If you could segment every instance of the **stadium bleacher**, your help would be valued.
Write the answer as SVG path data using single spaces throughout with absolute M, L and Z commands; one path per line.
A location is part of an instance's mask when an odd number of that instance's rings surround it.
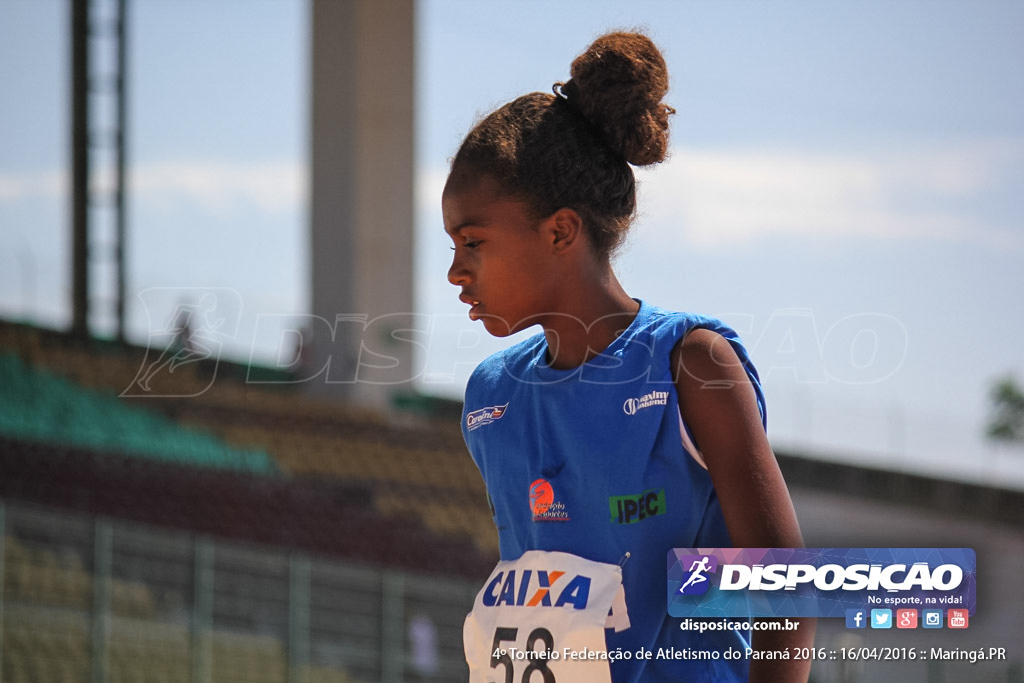
M 111 393 L 81 387 L 44 369 L 31 368 L 13 353 L 0 354 L 0 382 L 4 388 L 0 396 L 0 433 L 29 442 L 61 443 L 108 453 L 120 454 L 199 466 L 276 474 L 277 466 L 265 452 L 255 450 L 247 451 L 233 448 L 204 432 L 184 428 L 159 413 L 126 404 Z
M 476 576 L 494 563 L 497 547 L 480 477 L 464 449 L 458 424 L 433 422 L 396 425 L 370 411 L 313 399 L 277 384 L 268 389 L 225 378 L 196 396 L 191 393 L 205 382 L 180 368 L 175 387 L 186 397 L 119 398 L 116 392 L 129 385 L 142 363 L 144 350 L 97 343 L 98 352 L 59 333 L 2 322 L 0 334 L 0 449 L 4 454 L 0 495 L 56 506 L 260 542 L 293 544 L 303 549 L 408 568 Z M 436 557 L 421 557 L 404 542 L 415 537 L 414 548 L 437 548 Z
M 4 504 L 36 506 L 85 520 L 122 520 L 201 538 L 224 539 L 288 553 L 341 560 L 379 572 L 405 572 L 478 582 L 497 560 L 497 544 L 480 477 L 464 449 L 457 420 L 410 416 L 398 421 L 362 408 L 311 398 L 293 385 L 245 383 L 246 370 L 222 361 L 218 369 L 187 364 L 151 377 L 152 396 L 125 391 L 152 360 L 152 350 L 94 340 L 82 341 L 57 332 L 0 321 L 0 520 Z M 8 526 L 3 533 L 3 681 L 85 681 L 91 677 L 97 572 L 89 552 L 96 539 L 33 538 L 31 532 Z M 160 588 L 159 573 L 125 571 L 121 556 L 110 586 L 105 678 L 111 681 L 192 681 L 198 649 L 195 625 L 172 615 L 190 611 L 182 590 Z M 266 609 L 249 617 L 214 615 L 207 646 L 210 681 L 285 681 L 295 676 L 294 662 L 288 663 L 288 628 L 268 628 Z M 301 664 L 301 680 L 343 683 L 360 680 L 358 647 L 335 651 L 323 644 Z M 230 583 L 221 582 L 217 600 L 234 600 L 226 615 L 246 598 L 230 598 Z M 460 611 L 457 605 L 445 629 L 457 638 Z

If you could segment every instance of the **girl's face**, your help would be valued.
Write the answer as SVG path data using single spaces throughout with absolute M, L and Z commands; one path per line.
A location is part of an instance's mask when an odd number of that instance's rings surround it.
M 460 300 L 470 306 L 469 317 L 474 320 L 481 320 L 489 333 L 495 336 L 504 337 L 543 321 L 552 308 L 550 304 L 555 287 L 551 250 L 547 246 L 544 230 L 538 228 L 541 222 L 531 217 L 524 202 L 499 196 L 494 179 L 484 177 L 473 186 L 454 192 L 446 190 L 442 198 L 443 219 L 446 232 L 454 242 L 453 262 L 448 272 L 448 281 L 461 288 Z

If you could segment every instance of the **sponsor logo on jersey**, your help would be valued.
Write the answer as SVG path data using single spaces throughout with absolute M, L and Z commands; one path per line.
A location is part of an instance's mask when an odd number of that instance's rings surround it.
M 638 397 L 630 398 L 626 399 L 623 405 L 623 409 L 626 414 L 631 416 L 646 408 L 657 406 L 667 406 L 669 393 L 668 391 L 653 391 Z
M 667 510 L 665 502 L 665 489 L 650 489 L 640 494 L 617 496 L 609 497 L 609 505 L 612 524 L 634 524 L 649 518 L 665 514 Z
M 569 521 L 569 516 L 565 504 L 555 500 L 554 490 L 550 482 L 544 479 L 536 479 L 529 487 L 529 502 L 534 522 L 543 521 Z
M 586 609 L 588 601 L 592 578 L 582 575 L 577 575 L 570 579 L 560 581 L 563 577 L 567 577 L 566 572 L 525 569 L 517 575 L 516 569 L 505 572 L 498 572 L 489 582 L 483 592 L 482 599 L 483 606 L 494 607 L 505 605 L 528 607 L 546 606 L 551 607 L 571 606 L 577 610 Z
M 468 413 L 466 417 L 466 427 L 471 431 L 483 426 L 490 424 L 504 416 L 508 403 L 503 405 L 481 408 Z

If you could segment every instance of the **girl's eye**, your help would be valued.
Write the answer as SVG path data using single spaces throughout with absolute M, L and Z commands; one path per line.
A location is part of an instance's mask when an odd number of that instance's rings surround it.
M 469 241 L 464 244 L 465 248 L 473 249 L 477 247 L 480 243 L 479 239 L 478 241 Z

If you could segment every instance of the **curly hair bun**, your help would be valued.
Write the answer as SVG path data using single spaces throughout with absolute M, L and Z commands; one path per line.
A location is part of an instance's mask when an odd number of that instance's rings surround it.
M 600 37 L 571 64 L 571 81 L 559 85 L 562 96 L 597 128 L 608 146 L 631 164 L 641 166 L 659 163 L 665 159 L 668 147 L 668 118 L 675 110 L 661 102 L 668 90 L 669 80 L 666 64 L 657 46 L 645 35 L 639 33 L 615 32 Z

